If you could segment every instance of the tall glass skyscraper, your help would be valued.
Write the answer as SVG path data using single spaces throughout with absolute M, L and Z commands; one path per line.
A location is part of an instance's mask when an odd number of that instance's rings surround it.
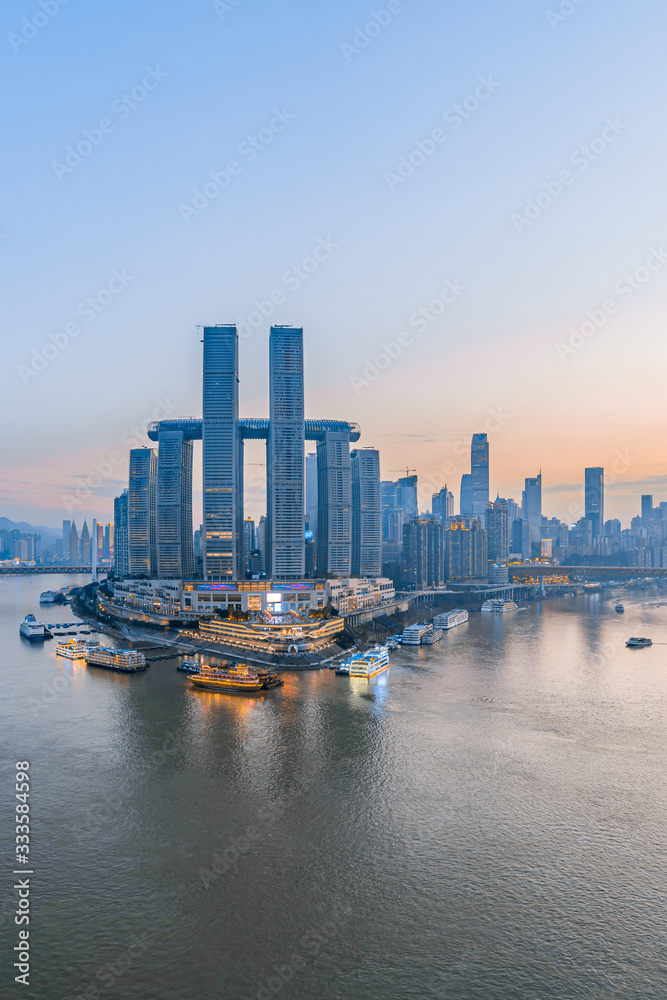
M 350 434 L 343 431 L 327 431 L 317 445 L 318 471 L 318 518 L 317 573 L 346 577 L 351 575 L 352 513 Z
M 397 506 L 404 511 L 406 520 L 408 522 L 418 517 L 418 478 L 415 474 L 397 479 L 396 498 Z
M 205 578 L 209 580 L 230 580 L 242 578 L 243 463 L 243 450 L 239 433 L 238 336 L 236 327 L 222 325 L 203 328 L 203 414 L 202 429 L 203 451 L 203 554 Z
M 157 569 L 156 546 L 157 458 L 154 449 L 139 448 L 130 450 L 129 484 L 128 501 L 129 575 L 135 576 L 155 577 Z
M 114 498 L 114 522 L 113 529 L 114 533 L 113 546 L 114 570 L 117 576 L 124 577 L 129 576 L 129 545 L 128 522 L 128 490 L 124 490 L 120 497 Z
M 473 434 L 471 448 L 472 515 L 484 519 L 489 501 L 489 445 L 486 433 Z
M 603 534 L 604 516 L 604 469 L 600 467 L 585 468 L 585 517 L 592 522 L 593 539 L 599 537 Z
M 531 543 L 540 541 L 542 532 L 542 496 L 541 491 L 542 485 L 541 472 L 536 478 L 526 478 L 524 490 L 522 494 L 522 508 L 523 518 L 527 520 L 529 525 Z
M 352 543 L 351 574 L 356 577 L 380 577 L 382 570 L 382 514 L 380 484 L 380 462 L 378 449 L 365 448 L 352 450 L 351 455 L 352 514 Z
M 463 474 L 461 478 L 460 495 L 460 514 L 462 517 L 471 516 L 473 512 L 472 478 L 471 474 Z
M 304 457 L 305 435 L 304 410 L 303 329 L 283 326 L 271 327 L 269 350 L 269 373 L 270 413 L 267 456 L 267 556 L 270 564 L 266 573 L 277 580 L 301 579 L 305 572 L 304 507 Z
M 193 540 L 192 495 L 192 476 L 193 446 L 191 441 L 185 440 L 182 430 L 160 430 L 159 436 L 157 487 L 157 574 L 160 579 L 184 579 L 192 576 L 195 570 Z

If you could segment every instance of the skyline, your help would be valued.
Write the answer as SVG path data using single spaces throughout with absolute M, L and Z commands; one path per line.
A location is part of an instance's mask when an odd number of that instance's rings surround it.
M 28 40 L 10 43 L 27 10 L 11 3 L 1 12 L 7 56 L 0 72 L 18 96 L 4 123 L 18 137 L 17 152 L 0 166 L 7 198 L 0 217 L 0 244 L 6 283 L 6 408 L 20 415 L 19 433 L 4 436 L 0 510 L 9 518 L 56 526 L 64 516 L 111 518 L 113 497 L 127 478 L 126 436 L 161 405 L 164 417 L 202 414 L 198 322 L 244 322 L 252 335 L 241 340 L 242 415 L 268 416 L 265 351 L 271 323 L 304 327 L 306 414 L 359 421 L 363 444 L 380 450 L 383 480 L 406 464 L 417 469 L 421 487 L 448 462 L 447 486 L 456 495 L 471 437 L 501 413 L 503 423 L 490 435 L 492 493 L 517 497 L 525 477 L 544 469 L 544 512 L 570 522 L 569 505 L 584 505 L 584 467 L 621 468 L 606 490 L 607 514 L 629 524 L 643 492 L 667 497 L 655 405 L 659 398 L 667 288 L 660 229 L 665 151 L 660 131 L 660 40 L 666 15 L 657 3 L 582 5 L 561 22 L 525 2 L 503 11 L 488 2 L 463 11 L 407 2 L 359 52 L 348 51 L 372 7 L 347 0 L 332 10 L 312 10 L 304 3 L 277 12 L 266 3 L 243 3 L 228 12 L 206 3 L 185 14 L 174 2 L 135 9 L 124 1 L 104 18 L 67 4 Z M 82 507 L 66 512 L 61 496 L 121 450 L 111 478 Z M 84 139 L 84 128 L 98 144 L 67 172 L 53 169 Z M 253 517 L 262 514 L 263 474 L 256 465 L 257 484 L 245 500 Z M 42 371 L 24 372 L 48 343 L 53 354 Z M 384 344 L 396 355 L 384 372 L 372 366 Z M 199 453 L 192 477 L 202 479 Z

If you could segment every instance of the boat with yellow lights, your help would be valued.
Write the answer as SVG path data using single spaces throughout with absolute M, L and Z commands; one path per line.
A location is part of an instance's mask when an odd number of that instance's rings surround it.
M 190 677 L 191 683 L 196 688 L 223 692 L 240 693 L 255 693 L 282 685 L 284 683 L 277 674 L 261 669 L 254 670 L 244 665 L 232 663 L 221 667 L 202 665 L 200 671 Z

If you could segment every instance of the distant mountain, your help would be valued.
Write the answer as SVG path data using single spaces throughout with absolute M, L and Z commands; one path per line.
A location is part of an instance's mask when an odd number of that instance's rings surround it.
M 61 536 L 58 532 L 52 528 L 44 526 L 35 526 L 25 522 L 15 522 L 5 517 L 0 517 L 0 530 L 12 531 L 17 530 L 24 534 L 40 534 L 42 549 L 50 547 Z

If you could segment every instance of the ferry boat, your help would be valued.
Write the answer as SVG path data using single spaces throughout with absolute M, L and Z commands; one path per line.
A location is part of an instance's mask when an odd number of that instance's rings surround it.
M 198 673 L 191 676 L 191 682 L 194 687 L 204 689 L 223 692 L 242 693 L 256 693 L 260 691 L 280 686 L 284 683 L 277 674 L 262 669 L 252 670 L 245 665 L 230 664 L 226 667 L 215 667 L 208 665 L 202 665 Z
M 34 614 L 27 614 L 20 626 L 19 631 L 21 636 L 31 641 L 39 641 L 47 638 L 47 632 L 44 624 L 37 622 Z
M 185 672 L 191 674 L 200 673 L 200 663 L 196 660 L 184 660 L 175 668 L 179 671 Z
M 453 609 L 452 611 L 436 615 L 433 620 L 433 625 L 438 628 L 448 630 L 468 621 L 469 617 L 468 611 L 464 609 Z
M 85 658 L 88 651 L 88 645 L 84 640 L 71 639 L 65 642 L 59 642 L 56 646 L 56 655 L 63 656 L 70 659 L 81 659 Z
M 39 598 L 40 604 L 44 604 L 55 603 L 57 595 L 56 591 L 47 591 L 41 593 Z
M 633 637 L 626 642 L 626 646 L 630 648 L 640 648 L 647 647 L 652 645 L 652 640 L 649 638 L 639 637 L 641 638 Z
M 620 614 L 624 613 L 624 608 L 623 604 L 618 603 L 615 607 L 615 611 Z
M 402 645 L 420 645 L 425 635 L 432 630 L 432 623 L 416 623 L 405 628 L 402 637 Z
M 129 649 L 117 649 L 109 647 L 100 647 L 96 648 L 87 648 L 85 655 L 87 665 L 115 670 L 122 672 L 139 672 L 146 670 L 146 661 L 145 654 L 139 650 Z
M 388 650 L 383 646 L 352 657 L 349 663 L 349 676 L 369 679 L 374 677 L 388 669 L 389 663 Z
M 350 672 L 350 665 L 348 660 L 339 664 L 336 668 L 335 672 L 337 676 L 349 676 Z
M 430 645 L 442 640 L 444 632 L 441 628 L 432 628 L 427 634 L 423 636 L 421 640 L 422 644 L 426 644 Z
M 516 610 L 518 606 L 515 602 L 502 599 L 489 599 L 483 603 L 481 610 L 483 612 L 503 613 L 509 611 Z

